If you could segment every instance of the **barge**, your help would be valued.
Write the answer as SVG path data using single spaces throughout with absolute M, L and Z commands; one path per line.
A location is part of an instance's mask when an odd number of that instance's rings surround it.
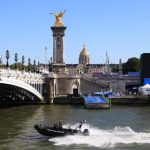
M 111 107 L 111 99 L 103 96 L 87 96 L 85 97 L 84 98 L 84 104 L 85 108 L 98 109 L 107 109 Z

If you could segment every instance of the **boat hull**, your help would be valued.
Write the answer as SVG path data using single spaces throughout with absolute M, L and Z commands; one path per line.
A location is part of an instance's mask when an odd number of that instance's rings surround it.
M 39 133 L 45 136 L 49 136 L 54 137 L 58 136 L 73 135 L 79 133 L 81 133 L 81 131 L 79 130 L 68 128 L 70 129 L 64 128 L 59 128 L 55 129 L 57 128 L 47 126 L 39 125 L 36 124 L 34 127 Z

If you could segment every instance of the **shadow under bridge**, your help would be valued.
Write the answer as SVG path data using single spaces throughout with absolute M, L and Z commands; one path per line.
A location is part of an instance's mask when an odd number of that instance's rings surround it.
M 30 85 L 22 81 L 14 79 L 7 78 L 4 78 L 0 79 L 0 104 L 30 104 L 45 103 L 44 99 L 40 93 L 34 88 Z

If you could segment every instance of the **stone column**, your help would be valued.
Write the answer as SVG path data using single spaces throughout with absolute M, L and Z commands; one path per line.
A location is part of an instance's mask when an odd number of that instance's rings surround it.
M 53 62 L 55 65 L 56 61 L 56 35 L 53 34 Z
M 53 103 L 53 97 L 54 99 L 53 95 L 54 89 L 54 85 L 53 80 L 50 80 L 50 98 L 49 96 L 50 100 L 50 103 Z
M 40 92 L 43 96 L 42 86 L 43 84 L 41 82 L 40 87 Z
M 56 64 L 62 64 L 66 63 L 64 61 L 64 35 L 65 35 L 64 33 L 66 29 L 66 27 L 64 26 L 52 26 L 51 28 L 53 32 L 53 63 Z
M 64 34 L 63 34 L 61 39 L 61 43 L 63 43 L 62 46 L 62 54 L 63 52 L 62 59 L 62 63 L 64 64 L 65 63 L 64 60 Z

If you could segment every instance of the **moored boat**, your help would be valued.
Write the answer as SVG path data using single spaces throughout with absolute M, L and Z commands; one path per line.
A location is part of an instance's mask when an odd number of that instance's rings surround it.
M 107 98 L 103 96 L 85 96 L 84 99 L 84 104 L 85 108 L 98 109 L 107 109 L 111 107 L 111 99 L 109 98 Z

